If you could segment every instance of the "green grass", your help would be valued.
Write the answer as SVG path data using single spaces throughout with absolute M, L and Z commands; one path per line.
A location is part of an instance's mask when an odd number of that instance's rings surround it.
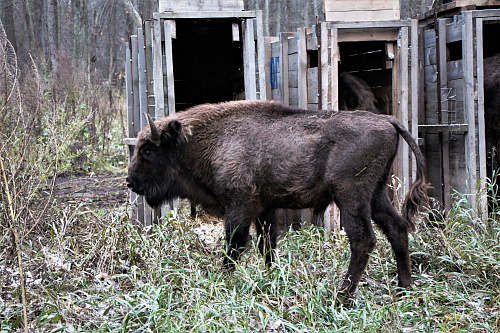
M 484 222 L 470 217 L 472 212 L 458 200 L 442 230 L 421 221 L 417 232 L 411 235 L 410 244 L 413 261 L 414 287 L 400 294 L 396 292 L 397 279 L 395 262 L 389 245 L 383 236 L 377 232 L 379 241 L 372 255 L 364 278 L 352 301 L 343 305 L 336 302 L 337 292 L 349 260 L 348 242 L 345 236 L 326 235 L 322 229 L 310 227 L 286 233 L 280 241 L 276 265 L 266 270 L 253 241 L 232 275 L 221 270 L 223 240 L 212 249 L 194 231 L 200 222 L 189 220 L 181 214 L 155 226 L 147 233 L 130 224 L 125 206 L 109 211 L 95 211 L 82 207 L 68 207 L 54 210 L 53 217 L 42 233 L 24 242 L 23 255 L 27 277 L 27 299 L 29 320 L 34 331 L 126 332 L 497 332 L 500 328 L 500 222 L 493 219 Z M 21 327 L 21 307 L 15 274 L 0 273 L 3 288 L 0 305 L 0 333 Z M 0 267 L 9 267 L 15 271 L 15 265 L 2 259 Z M 7 245 L 4 237 L 0 246 Z

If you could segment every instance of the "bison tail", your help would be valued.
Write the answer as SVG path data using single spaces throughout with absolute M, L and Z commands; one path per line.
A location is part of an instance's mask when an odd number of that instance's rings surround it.
M 415 181 L 411 186 L 403 204 L 402 211 L 403 217 L 409 224 L 412 230 L 415 230 L 415 226 L 412 221 L 415 216 L 424 206 L 428 206 L 428 200 L 427 189 L 431 187 L 425 180 L 425 165 L 424 158 L 416 142 L 404 126 L 394 119 L 391 122 L 392 124 L 398 132 L 408 144 L 415 155 L 417 167 L 417 173 Z

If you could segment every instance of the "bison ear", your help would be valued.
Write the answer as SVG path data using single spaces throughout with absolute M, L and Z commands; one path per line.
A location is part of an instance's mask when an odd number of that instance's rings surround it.
M 184 130 L 180 122 L 176 120 L 171 120 L 168 124 L 166 128 L 163 133 L 162 137 L 163 141 L 165 141 L 171 144 L 176 145 L 180 144 L 186 141 L 186 136 L 184 132 Z

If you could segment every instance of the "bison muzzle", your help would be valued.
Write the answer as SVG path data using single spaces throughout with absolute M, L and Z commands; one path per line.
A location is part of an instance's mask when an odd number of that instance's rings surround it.
M 361 111 L 346 112 L 316 111 L 293 109 L 276 102 L 254 101 L 235 101 L 226 103 L 200 105 L 172 116 L 153 121 L 139 132 L 128 172 L 128 186 L 138 194 L 143 194 L 152 207 L 175 198 L 186 198 L 208 211 L 224 217 L 227 255 L 224 259 L 225 266 L 231 268 L 246 245 L 250 225 L 254 223 L 260 240 L 259 247 L 268 264 L 273 261 L 273 250 L 276 245 L 276 231 L 275 210 L 279 208 L 303 209 L 311 207 L 317 215 L 333 202 L 340 208 L 341 223 L 350 241 L 351 259 L 341 290 L 346 295 L 352 295 L 360 280 L 376 241 L 371 219 L 375 222 L 386 235 L 395 253 L 398 269 L 399 286 L 408 287 L 412 281 L 408 243 L 408 233 L 413 230 L 412 217 L 427 198 L 423 156 L 409 132 L 393 117 Z M 416 157 L 417 175 L 403 206 L 403 217 L 393 208 L 386 192 L 391 166 L 396 155 L 400 135 L 408 143 Z

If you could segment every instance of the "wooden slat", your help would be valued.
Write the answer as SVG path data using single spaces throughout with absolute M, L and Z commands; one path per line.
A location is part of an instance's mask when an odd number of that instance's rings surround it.
M 139 109 L 135 112 L 139 112 L 140 128 L 144 127 L 147 123 L 147 119 L 143 116 L 143 112 L 146 112 L 148 108 L 147 85 L 146 65 L 145 42 L 144 34 L 142 28 L 137 28 L 138 46 L 138 59 L 139 95 Z
M 245 95 L 247 100 L 254 100 L 257 98 L 256 93 L 256 80 L 255 73 L 256 75 L 255 56 L 255 49 L 254 32 L 253 19 L 246 19 L 243 26 L 244 27 L 243 32 L 244 37 L 243 51 L 244 69 L 245 91 Z
M 162 12 L 158 14 L 161 19 L 188 19 L 206 19 L 241 18 L 243 19 L 254 18 L 256 17 L 256 11 L 193 11 L 185 10 L 187 11 L 166 12 Z
M 271 72 L 270 74 L 271 68 L 270 63 L 272 59 L 272 54 L 271 41 L 273 37 L 265 37 L 264 40 L 264 62 L 265 64 L 264 69 L 264 73 L 261 74 L 264 75 L 265 79 L 266 100 L 272 100 L 271 77 Z
M 450 61 L 446 63 L 446 66 L 442 68 L 444 69 L 445 67 L 448 74 L 447 76 L 449 81 L 454 80 L 460 79 L 464 76 L 463 69 L 463 60 Z M 425 83 L 432 83 L 437 82 L 437 65 L 424 66 L 425 74 Z M 473 73 L 475 73 L 477 69 L 473 68 Z
M 408 93 L 409 89 L 408 61 L 409 31 L 408 27 L 402 27 L 401 32 L 400 65 L 400 74 L 401 90 L 399 94 L 400 98 L 399 102 L 400 104 L 400 120 L 408 129 L 409 125 L 408 113 L 409 97 Z M 401 181 L 406 182 L 405 191 L 406 193 L 409 189 L 410 171 L 409 154 L 409 148 L 407 144 L 401 144 L 400 149 L 401 157 L 400 174 L 402 177 Z
M 134 102 L 133 100 L 134 96 L 133 91 L 132 68 L 132 56 L 131 43 L 127 42 L 125 47 L 126 53 L 126 61 L 125 65 L 126 79 L 127 105 L 127 129 L 128 137 L 131 138 L 135 137 L 133 126 L 133 106 Z
M 338 22 L 340 21 L 332 22 L 328 20 L 328 28 L 336 28 L 340 30 L 345 29 L 357 29 L 364 28 L 362 29 L 383 28 L 396 28 L 398 29 L 402 27 L 410 27 L 411 23 L 409 20 L 398 20 L 376 21 L 356 21 Z
M 308 96 L 307 91 L 307 84 L 308 86 L 307 77 L 307 61 L 306 38 L 306 33 L 305 28 L 297 28 L 298 52 L 298 100 L 299 108 L 307 109 Z
M 418 123 L 419 101 L 419 61 L 418 57 L 419 53 L 418 40 L 418 20 L 411 20 L 412 24 L 410 28 L 411 48 L 411 59 L 410 70 L 411 68 L 410 77 L 411 101 L 410 118 L 411 126 L 410 130 L 413 137 L 415 141 L 418 141 Z M 411 176 L 412 184 L 416 178 L 417 168 L 415 156 L 411 155 Z
M 204 11 L 211 10 L 209 11 L 240 10 L 244 10 L 244 2 L 241 0 L 226 0 L 222 1 L 216 0 L 182 0 L 184 1 L 159 0 L 159 12 L 170 11 L 184 11 L 188 10 L 195 11 Z
M 155 115 L 154 110 L 154 103 L 153 70 L 152 42 L 152 21 L 149 20 L 144 22 L 145 45 L 146 59 L 146 64 L 147 86 L 147 94 L 148 98 L 147 105 L 147 112 L 151 114 Z
M 384 9 L 382 10 L 370 10 L 348 11 L 326 11 L 325 16 L 327 21 L 365 21 L 388 20 L 395 20 L 399 19 L 400 15 L 400 11 L 391 9 Z
M 175 20 L 164 20 L 165 46 L 165 58 L 166 70 L 167 92 L 167 105 L 168 115 L 171 116 L 175 114 L 175 103 L 174 70 L 173 58 L 172 37 L 172 33 L 175 29 Z
M 281 83 L 282 93 L 282 100 L 283 104 L 288 106 L 290 104 L 289 87 L 289 52 L 288 50 L 290 33 L 280 33 L 280 45 L 281 45 L 280 49 L 281 53 L 280 58 L 280 67 L 282 75 L 281 74 L 282 79 Z
M 355 0 L 357 1 L 349 0 L 328 0 L 323 2 L 325 11 L 343 11 L 364 10 L 397 9 L 399 9 L 399 0 Z
M 153 77 L 154 83 L 153 90 L 155 102 L 155 118 L 157 119 L 166 115 L 165 111 L 164 96 L 163 74 L 162 53 L 162 32 L 160 19 L 158 13 L 153 13 L 153 31 L 152 35 L 153 41 L 153 51 L 152 49 L 153 57 Z
M 398 36 L 398 29 L 392 28 L 373 28 L 369 29 L 345 29 L 339 31 L 338 42 L 344 42 L 348 41 L 352 42 L 359 41 L 395 41 Z
M 328 55 L 329 49 L 328 44 L 329 40 L 328 36 L 329 32 L 326 22 L 321 22 L 320 27 L 321 30 L 320 34 L 321 38 L 320 45 L 321 43 L 320 55 L 321 87 L 319 87 L 320 91 L 321 101 L 321 109 L 328 109 L 328 95 L 329 73 L 328 74 L 329 65 L 328 67 L 329 59 Z
M 331 110 L 339 111 L 338 90 L 338 67 L 340 56 L 338 45 L 338 29 L 332 27 L 331 32 L 331 37 L 330 41 L 331 49 L 331 75 L 330 73 L 331 79 Z
M 480 210 L 484 218 L 488 213 L 488 198 L 485 194 L 487 173 L 486 156 L 486 142 L 484 110 L 484 89 L 483 52 L 483 48 L 481 47 L 483 44 L 483 18 L 476 18 L 476 36 L 477 58 L 477 94 L 478 98 L 477 103 L 478 133 L 479 166 L 480 189 L 483 194 L 481 198 L 480 205 L 481 205 Z
M 465 138 L 465 156 L 467 179 L 467 190 L 469 195 L 469 202 L 474 208 L 476 201 L 476 195 L 475 188 L 477 179 L 476 172 L 477 167 L 476 162 L 476 148 L 475 144 L 476 136 L 476 132 L 474 100 L 474 86 L 475 82 L 473 72 L 474 63 L 473 59 L 474 55 L 474 42 L 472 16 L 470 12 L 464 12 L 463 17 L 464 23 L 462 27 L 463 31 L 462 53 L 464 64 L 464 79 L 465 83 L 464 102 L 466 122 L 468 123 L 469 129 Z
M 451 22 L 451 19 L 447 19 L 446 38 L 446 42 L 449 43 L 459 41 L 463 40 L 462 39 L 462 33 L 461 24 L 457 22 Z
M 257 57 L 259 73 L 259 100 L 268 100 L 267 94 L 268 90 L 267 88 L 267 84 L 269 81 L 267 75 L 268 71 L 266 71 L 266 64 L 269 65 L 269 62 L 265 61 L 266 55 L 265 57 L 266 52 L 264 44 L 263 27 L 263 20 L 262 11 L 257 11 L 256 23 L 257 53 Z
M 437 124 L 433 125 L 419 125 L 418 128 L 419 131 L 427 133 L 438 133 L 445 132 L 449 133 L 451 132 L 464 133 L 468 132 L 468 124 Z
M 134 138 L 141 129 L 140 112 L 140 100 L 139 93 L 140 95 L 139 84 L 139 80 L 138 57 L 138 47 L 137 36 L 133 35 L 135 36 L 131 36 L 130 41 L 132 47 L 132 51 L 131 55 L 132 59 L 132 81 L 134 98 L 133 99 L 133 120 L 132 124 L 134 131 Z
M 440 55 L 437 61 L 439 64 L 439 81 L 437 85 L 440 89 L 436 93 L 436 94 L 440 93 L 441 108 L 439 110 L 441 117 L 441 122 L 444 124 L 448 124 L 448 112 L 441 112 L 444 110 L 449 110 L 449 104 L 447 100 L 447 93 L 445 90 L 448 86 L 448 76 L 446 51 L 447 51 L 446 45 L 447 39 L 447 19 L 438 19 L 438 43 L 439 52 L 435 53 Z M 450 168 L 449 144 L 448 140 L 444 139 L 442 134 L 440 134 L 441 154 L 442 157 L 441 166 L 443 193 L 443 204 L 448 211 L 451 207 L 451 192 L 450 181 L 451 179 Z

